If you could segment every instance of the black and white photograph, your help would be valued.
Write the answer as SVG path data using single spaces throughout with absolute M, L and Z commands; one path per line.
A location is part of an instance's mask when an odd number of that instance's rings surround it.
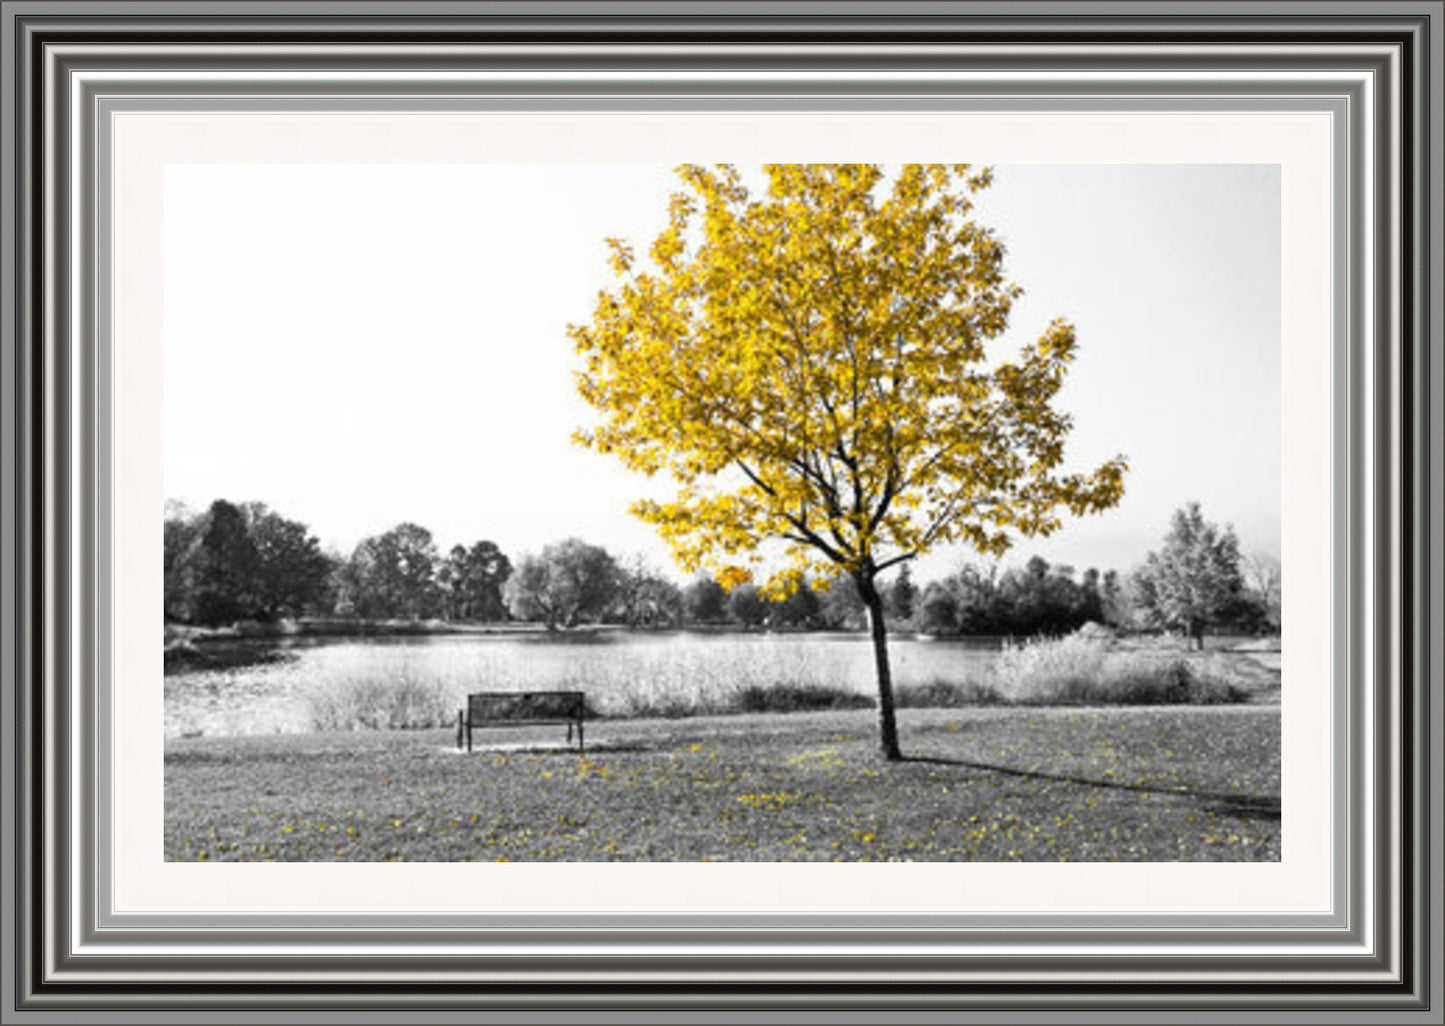
M 185 163 L 165 167 L 163 263 L 164 859 L 179 862 L 1190 862 L 1280 862 L 1283 587 L 1281 171 L 1275 164 L 1029 164 L 979 163 Z

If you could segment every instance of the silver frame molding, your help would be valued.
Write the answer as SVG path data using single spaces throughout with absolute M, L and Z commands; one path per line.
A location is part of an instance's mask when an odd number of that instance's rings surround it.
M 1442 983 L 1442 630 L 1442 506 L 1442 324 L 1442 34 L 1445 0 L 937 2 L 328 2 L 0 0 L 3 25 L 3 566 L 0 873 L 0 1022 L 551 1022 L 1178 1022 L 1445 1023 Z M 1198 915 L 1148 927 L 1126 917 L 864 916 L 674 916 L 602 915 L 407 917 L 404 927 L 382 916 L 120 916 L 111 911 L 105 788 L 110 708 L 110 168 L 111 118 L 129 111 L 454 110 L 925 110 L 1316 111 L 1331 118 L 1335 167 L 1334 708 L 1340 863 L 1333 914 L 1267 920 Z

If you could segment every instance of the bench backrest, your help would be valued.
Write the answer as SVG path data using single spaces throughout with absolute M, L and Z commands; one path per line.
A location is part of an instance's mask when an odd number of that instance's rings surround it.
M 474 723 L 490 720 L 527 720 L 550 721 L 582 720 L 585 708 L 585 693 L 578 691 L 545 691 L 541 692 L 488 692 L 469 694 L 468 699 L 468 720 Z

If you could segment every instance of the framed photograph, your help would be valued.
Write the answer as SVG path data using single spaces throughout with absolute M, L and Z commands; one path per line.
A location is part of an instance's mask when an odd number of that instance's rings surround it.
M 1441 0 L 1393 3 L 518 3 L 4 2 L 4 367 L 3 1022 L 235 1021 L 738 1022 L 1441 1022 L 1441 416 Z

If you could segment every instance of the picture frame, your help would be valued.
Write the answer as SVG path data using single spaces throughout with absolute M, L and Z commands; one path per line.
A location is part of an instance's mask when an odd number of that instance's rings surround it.
M 1439 0 L 1381 3 L 858 3 L 568 2 L 316 3 L 5 0 L 3 52 L 15 62 L 4 82 L 5 373 L 3 763 L 3 1021 L 424 1021 L 824 1021 L 1445 1022 L 1441 972 L 1442 532 L 1441 53 L 1445 7 Z M 1330 497 L 1322 559 L 1331 615 L 1322 713 L 1331 725 L 1327 907 L 1284 914 L 987 913 L 820 910 L 454 912 L 409 907 L 404 893 L 385 910 L 136 911 L 116 902 L 135 842 L 116 810 L 118 681 L 135 671 L 121 637 L 127 612 L 154 597 L 125 549 L 127 464 L 118 462 L 111 432 L 133 367 L 114 346 L 116 292 L 129 286 L 115 256 L 117 119 L 135 115 L 309 112 L 436 115 L 458 110 L 583 113 L 793 111 L 887 116 L 922 111 L 1180 116 L 1208 111 L 1317 118 L 1328 136 Z

